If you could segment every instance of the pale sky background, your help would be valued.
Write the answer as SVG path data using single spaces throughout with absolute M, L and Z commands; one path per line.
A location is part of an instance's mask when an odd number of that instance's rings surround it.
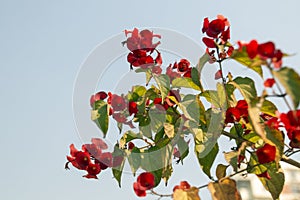
M 271 40 L 275 42 L 276 46 L 288 53 L 298 53 L 293 57 L 288 58 L 283 61 L 289 66 L 294 66 L 299 73 L 300 32 L 299 13 L 300 2 L 296 0 L 279 1 L 261 0 L 242 1 L 238 0 L 205 0 L 179 1 L 164 0 L 140 1 L 134 0 L 122 1 L 62 0 L 58 1 L 34 0 L 21 1 L 11 0 L 0 0 L 0 83 L 1 99 L 0 128 L 1 134 L 0 145 L 2 150 L 0 188 L 0 199 L 13 200 L 80 200 L 88 198 L 93 199 L 137 199 L 132 188 L 132 184 L 135 179 L 127 174 L 123 175 L 122 189 L 118 188 L 116 181 L 112 179 L 112 175 L 110 170 L 103 171 L 99 176 L 99 180 L 88 180 L 80 177 L 84 174 L 73 168 L 69 171 L 64 170 L 65 157 L 69 152 L 68 145 L 74 143 L 78 148 L 82 145 L 78 136 L 73 118 L 72 103 L 73 85 L 81 65 L 94 47 L 111 36 L 119 33 L 125 29 L 131 29 L 135 27 L 159 27 L 171 29 L 181 32 L 201 44 L 202 35 L 201 30 L 203 18 L 208 17 L 213 18 L 218 14 L 222 14 L 230 19 L 232 30 L 232 41 L 257 39 L 262 42 Z M 162 183 L 159 190 L 168 194 L 180 180 L 186 180 L 197 186 L 207 183 L 207 179 L 200 170 L 197 163 L 191 158 L 185 165 L 176 167 L 174 175 L 170 181 L 170 186 L 165 189 Z M 200 190 L 200 196 L 205 200 L 210 198 L 206 190 Z M 148 196 L 144 199 L 157 199 L 157 197 Z M 124 61 L 122 67 L 128 68 L 128 64 Z

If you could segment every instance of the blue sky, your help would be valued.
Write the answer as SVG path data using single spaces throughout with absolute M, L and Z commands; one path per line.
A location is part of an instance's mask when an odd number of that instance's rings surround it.
M 118 188 L 109 171 L 102 172 L 98 181 L 82 179 L 82 174 L 74 169 L 70 172 L 64 170 L 65 157 L 69 152 L 68 147 L 71 142 L 81 147 L 81 142 L 78 136 L 73 118 L 72 101 L 73 88 L 76 77 L 81 65 L 95 46 L 113 35 L 134 27 L 160 27 L 175 30 L 201 43 L 202 35 L 200 31 L 204 17 L 214 18 L 217 14 L 222 14 L 230 19 L 232 30 L 232 41 L 257 39 L 262 42 L 271 40 L 275 42 L 276 46 L 288 53 L 296 53 L 296 55 L 284 60 L 287 65 L 295 67 L 298 72 L 300 45 L 299 10 L 300 2 L 295 0 L 284 1 L 258 0 L 246 1 L 230 0 L 226 1 L 208 0 L 175 1 L 167 0 L 138 1 L 134 0 L 123 1 L 63 0 L 58 1 L 34 0 L 23 1 L 11 0 L 0 0 L 0 76 L 1 106 L 0 121 L 2 158 L 1 160 L 0 199 L 9 199 L 13 200 L 26 199 L 60 200 L 65 199 L 80 200 L 84 198 L 111 199 L 136 199 L 132 187 L 133 178 L 127 174 L 124 178 L 122 190 Z M 167 192 L 182 179 L 190 179 L 192 184 L 199 185 L 208 182 L 192 158 L 189 166 L 178 166 L 168 188 L 160 190 Z M 207 190 L 199 193 L 207 198 Z M 128 68 L 127 63 L 123 62 L 123 67 Z M 157 199 L 151 197 L 145 199 Z

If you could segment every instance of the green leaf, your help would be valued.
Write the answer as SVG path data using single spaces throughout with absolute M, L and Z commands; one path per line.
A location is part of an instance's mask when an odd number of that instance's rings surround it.
M 230 152 L 225 152 L 224 155 L 226 161 L 231 165 L 235 172 L 237 172 L 238 168 L 238 157 L 239 155 L 237 151 L 232 151 Z
M 137 73 L 145 73 L 146 75 L 146 84 L 147 86 L 150 81 L 152 77 L 152 74 L 151 69 L 147 68 L 148 69 L 139 68 L 134 71 Z
M 243 50 L 234 50 L 231 56 L 231 58 L 235 60 L 245 66 L 251 69 L 256 72 L 262 77 L 263 77 L 263 73 L 261 65 L 267 64 L 266 63 L 266 61 L 262 59 L 258 56 L 253 59 L 250 59 L 246 51 L 246 48 L 241 49 Z
M 287 93 L 291 98 L 295 109 L 298 107 L 300 98 L 300 77 L 299 75 L 294 69 L 286 67 L 284 67 L 277 71 L 273 71 L 274 76 L 276 77 L 283 86 L 285 89 Z
M 173 138 L 175 133 L 174 130 L 174 125 L 169 123 L 165 123 L 163 124 L 165 133 L 168 137 L 169 138 Z
M 128 151 L 127 158 L 133 174 L 135 175 L 136 172 L 139 168 L 141 164 L 141 153 L 139 149 L 135 147 L 130 151 Z
M 178 150 L 180 154 L 180 160 L 183 165 L 183 161 L 185 157 L 186 158 L 189 153 L 189 148 L 188 143 L 183 139 L 185 138 L 179 137 L 179 139 L 177 141 Z
M 271 179 L 268 179 L 263 177 L 259 178 L 266 190 L 268 190 L 271 194 L 274 200 L 280 199 L 279 198 L 279 197 L 283 189 L 285 178 L 284 174 L 281 168 L 276 167 L 276 163 L 266 164 L 263 165 L 258 163 L 256 156 L 252 155 L 250 158 L 249 164 L 248 168 L 250 169 L 250 173 L 253 173 L 257 175 L 262 174 L 262 173 L 267 171 Z
M 196 67 L 198 71 L 199 75 L 200 77 L 201 75 L 201 73 L 204 66 L 210 59 L 210 55 L 206 53 L 205 54 L 201 56 Z
M 162 100 L 164 101 L 164 100 L 167 96 L 169 92 L 170 88 L 170 81 L 169 76 L 166 75 L 166 74 L 163 74 L 159 75 L 155 75 L 154 78 L 161 93 Z
M 276 155 L 275 160 L 277 164 L 278 164 L 281 159 L 283 153 L 284 147 L 284 134 L 280 131 L 275 129 L 271 129 L 268 127 L 265 128 L 267 134 L 266 135 L 267 139 L 268 139 L 273 143 L 276 148 Z
M 197 95 L 193 95 L 189 94 L 190 95 L 186 95 L 182 101 L 182 102 L 179 103 L 179 106 L 185 116 L 186 117 L 190 120 L 196 122 L 197 125 L 199 123 L 199 119 L 202 113 L 205 111 L 201 110 L 205 108 L 201 106 L 201 102 L 200 102 L 198 97 Z
M 244 77 L 237 77 L 231 82 L 229 82 L 237 88 L 238 88 L 241 93 L 245 99 L 248 103 L 248 104 L 252 102 L 251 101 L 257 97 L 257 92 L 255 86 L 255 84 L 253 80 L 247 77 L 243 78 Z
M 214 161 L 219 151 L 219 147 L 217 143 L 216 143 L 214 147 L 211 150 L 205 157 L 200 157 L 199 155 L 199 151 L 198 153 L 195 146 L 195 152 L 199 163 L 204 173 L 210 178 L 212 178 L 211 173 L 210 171 Z M 196 147 L 196 144 L 195 145 Z
M 100 106 L 97 111 L 93 110 L 92 113 L 92 119 L 97 125 L 103 133 L 105 139 L 108 130 L 109 120 L 108 111 L 108 107 L 106 103 Z
M 276 111 L 278 110 L 276 106 L 270 101 L 268 100 L 264 100 L 264 101 L 261 108 L 261 112 L 262 112 L 271 116 L 276 117 Z
M 165 186 L 167 186 L 169 178 L 170 178 L 173 172 L 173 168 L 172 165 L 167 165 L 167 166 L 163 168 L 162 173 L 162 178 L 165 182 Z
M 172 82 L 172 87 L 175 88 L 181 88 L 181 87 L 185 88 L 189 88 L 201 91 L 202 90 L 200 86 L 193 82 L 192 78 L 184 77 L 178 77 L 180 78 L 175 78 Z
M 120 163 L 122 164 L 116 167 L 113 167 L 112 170 L 114 178 L 118 181 L 119 187 L 121 187 L 121 178 L 125 162 L 125 159 L 123 159 L 122 163 Z M 114 150 L 112 154 L 113 158 L 116 157 L 120 156 L 124 158 L 125 154 L 123 150 L 119 149 L 118 145 L 115 145 Z
M 166 115 L 165 111 L 160 110 L 155 108 L 156 107 L 154 107 L 149 110 L 150 123 L 150 127 L 147 127 L 151 130 L 156 133 L 157 132 L 161 130 L 159 129 L 162 129 L 166 120 Z
M 125 132 L 121 139 L 120 140 L 119 144 L 120 148 L 124 149 L 125 148 L 125 144 L 126 144 L 130 141 L 135 139 L 139 139 L 143 138 L 143 134 L 142 136 L 139 132 L 138 134 L 130 130 L 126 132 Z
M 200 83 L 200 78 L 199 73 L 197 69 L 193 67 L 191 71 L 191 78 L 194 83 L 199 87 L 202 92 L 203 90 L 203 88 L 201 82 Z

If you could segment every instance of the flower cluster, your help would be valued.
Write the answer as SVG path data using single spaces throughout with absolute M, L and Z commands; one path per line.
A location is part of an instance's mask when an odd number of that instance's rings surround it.
M 177 63 L 176 61 L 173 65 L 171 64 L 169 65 L 166 70 L 166 74 L 168 75 L 171 81 L 175 79 L 176 78 L 182 77 L 186 77 L 191 78 L 191 72 L 192 68 L 190 66 L 190 62 L 186 59 L 182 59 Z
M 108 149 L 107 145 L 102 139 L 98 138 L 92 138 L 91 142 L 93 143 L 89 144 L 86 144 L 82 145 L 82 149 L 81 150 L 77 150 L 73 144 L 70 145 L 70 156 L 66 156 L 68 161 L 65 166 L 66 169 L 69 169 L 68 164 L 70 163 L 76 168 L 80 170 L 84 170 L 87 171 L 87 174 L 83 176 L 86 178 L 92 178 L 97 179 L 97 175 L 103 170 L 107 169 L 109 167 L 115 167 L 119 165 L 121 160 L 122 162 L 122 158 L 118 157 L 113 157 L 111 152 L 103 152 L 103 151 Z
M 151 68 L 153 72 L 153 73 L 160 74 L 161 72 L 161 68 L 162 58 L 160 53 L 156 48 L 160 43 L 161 42 L 153 43 L 153 38 L 161 38 L 161 36 L 156 34 L 146 29 L 141 31 L 140 32 L 137 28 L 133 28 L 135 29 L 131 31 L 125 30 L 125 34 L 127 38 L 127 40 L 123 42 L 131 52 L 127 55 L 127 60 L 130 64 L 131 70 L 133 66 L 134 67 L 139 67 L 143 69 Z M 156 50 L 157 54 L 155 59 L 152 54 Z
M 227 42 L 230 38 L 230 24 L 228 20 L 224 16 L 220 15 L 216 16 L 218 18 L 211 21 L 210 22 L 208 18 L 205 18 L 203 24 L 202 31 L 204 34 L 205 32 L 208 37 L 203 37 L 202 40 L 207 47 L 207 48 L 206 52 L 211 56 L 210 63 L 216 62 L 215 61 L 217 60 L 215 56 L 215 50 L 209 50 L 210 48 L 217 49 L 218 57 L 218 61 L 220 61 L 231 55 L 234 48 Z
M 137 182 L 134 182 L 133 185 L 134 192 L 135 192 L 137 196 L 142 197 L 146 196 L 146 192 L 147 190 L 151 190 L 155 185 L 155 178 L 153 174 L 149 172 L 144 172 L 139 175 L 137 179 Z
M 300 110 L 295 110 L 297 111 L 290 111 L 286 113 L 282 113 L 280 116 L 280 121 L 284 124 L 285 130 L 286 128 L 288 138 L 291 140 L 289 145 L 294 148 L 300 148 Z
M 246 101 L 244 100 L 240 100 L 236 103 L 238 104 L 234 107 L 231 107 L 227 109 L 226 114 L 225 122 L 226 124 L 231 123 L 239 122 L 241 118 L 245 120 L 245 122 L 248 122 L 248 105 Z
M 270 41 L 263 43 L 258 44 L 257 40 L 252 40 L 248 43 L 239 41 L 238 40 L 239 50 L 242 50 L 242 48 L 246 48 L 246 51 L 250 59 L 254 59 L 254 58 L 258 57 L 263 60 L 267 60 L 266 61 L 269 59 L 273 64 L 274 68 L 280 68 L 282 64 L 282 60 L 283 54 L 281 50 L 275 48 L 275 44 L 274 43 Z

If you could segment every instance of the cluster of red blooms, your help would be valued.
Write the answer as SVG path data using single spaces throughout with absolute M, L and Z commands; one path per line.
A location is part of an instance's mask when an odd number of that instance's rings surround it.
M 141 197 L 145 197 L 146 195 L 146 191 L 151 189 L 154 188 L 155 184 L 155 178 L 153 174 L 149 172 L 144 172 L 139 175 L 137 179 L 137 182 L 134 182 L 133 186 L 134 192 L 135 192 L 137 196 Z
M 236 103 L 238 104 L 234 107 L 231 107 L 227 109 L 226 114 L 225 122 L 226 124 L 231 123 L 239 122 L 241 118 L 245 120 L 245 122 L 249 122 L 248 117 L 248 105 L 246 101 L 244 100 L 240 100 Z
M 182 59 L 177 63 L 176 61 L 173 65 L 171 64 L 169 65 L 166 70 L 166 74 L 168 75 L 171 81 L 175 79 L 176 78 L 182 77 L 186 77 L 191 78 L 191 72 L 192 68 L 190 66 L 190 62 L 186 59 Z
M 264 117 L 268 119 L 265 119 L 266 122 L 264 123 L 270 128 L 280 130 L 278 129 L 283 128 L 286 130 L 288 138 L 290 139 L 290 141 L 289 145 L 293 148 L 300 148 L 300 110 L 296 110 L 294 111 L 290 111 L 286 113 L 282 113 L 278 116 L 280 117 Z
M 98 138 L 94 138 L 90 141 L 93 143 L 89 144 L 86 144 L 82 145 L 82 149 L 81 150 L 77 150 L 73 144 L 70 145 L 70 156 L 66 156 L 68 161 L 65 166 L 66 169 L 69 169 L 68 164 L 70 163 L 76 168 L 80 170 L 84 170 L 88 172 L 87 173 L 84 177 L 97 179 L 97 175 L 103 170 L 107 169 L 109 167 L 114 167 L 118 166 L 122 163 L 123 159 L 124 158 L 119 156 L 117 157 L 113 157 L 111 152 L 103 152 L 103 150 L 107 150 L 108 147 L 106 143 L 102 140 Z
M 175 190 L 179 189 L 183 190 L 187 190 L 191 188 L 190 184 L 186 181 L 181 181 L 179 185 L 174 186 L 173 191 L 174 193 L 175 191 Z
M 239 49 L 241 50 L 244 46 L 250 59 L 254 59 L 257 56 L 264 60 L 270 59 L 270 60 L 273 64 L 275 68 L 279 68 L 281 67 L 283 54 L 280 49 L 276 49 L 275 46 L 276 45 L 272 42 L 271 41 L 259 44 L 256 40 L 252 40 L 248 43 L 244 43 L 240 41 L 238 41 Z
M 133 101 L 131 101 L 127 102 L 125 98 L 121 96 L 108 92 L 108 95 L 105 91 L 101 91 L 91 96 L 90 101 L 90 106 L 94 108 L 95 101 L 104 100 L 107 98 L 107 102 L 110 106 L 109 111 L 109 115 L 112 115 L 113 117 L 117 122 L 126 124 L 133 128 L 133 126 L 132 121 L 128 121 L 127 117 L 133 115 L 134 115 L 138 112 L 137 103 Z
M 227 42 L 230 38 L 230 25 L 228 19 L 221 15 L 218 15 L 216 20 L 209 21 L 208 18 L 205 18 L 203 23 L 202 32 L 207 34 L 206 35 L 209 37 L 203 37 L 202 40 L 207 47 L 206 53 L 207 52 L 211 57 L 210 63 L 216 62 L 216 59 L 214 55 L 215 54 L 215 50 L 209 50 L 209 48 L 217 48 L 219 52 L 219 49 L 220 51 L 219 44 L 223 45 L 221 49 L 222 51 L 217 53 L 219 53 L 218 58 L 221 60 L 226 58 L 226 57 L 231 55 L 234 49 L 231 45 L 227 44 Z
M 144 69 L 151 68 L 153 73 L 158 74 L 160 74 L 162 70 L 161 69 L 162 59 L 160 53 L 156 48 L 160 43 L 161 42 L 153 43 L 153 38 L 161 38 L 161 36 L 156 34 L 146 29 L 141 31 L 140 31 L 136 28 L 135 27 L 133 31 L 131 31 L 125 30 L 125 32 L 126 38 L 130 33 L 130 37 L 128 37 L 126 41 L 123 42 L 123 44 L 126 44 L 128 49 L 131 51 L 127 56 L 127 60 L 130 64 L 132 70 L 132 67 L 139 67 Z M 152 54 L 155 50 L 157 53 L 157 55 L 155 59 L 153 58 Z

